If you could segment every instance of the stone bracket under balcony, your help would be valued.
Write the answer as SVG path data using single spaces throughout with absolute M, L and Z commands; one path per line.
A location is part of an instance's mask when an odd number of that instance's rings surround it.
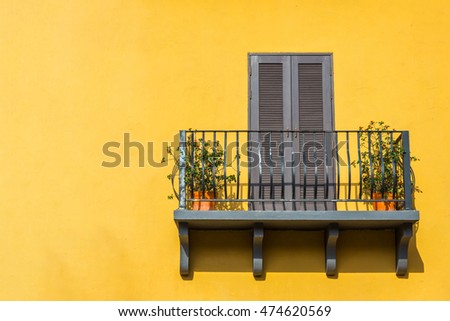
M 415 210 L 389 211 L 206 211 L 184 210 L 174 210 L 174 219 L 179 230 L 180 248 L 180 275 L 185 276 L 190 275 L 189 260 L 190 247 L 189 242 L 189 233 L 190 229 L 207 230 L 230 230 L 249 229 L 253 230 L 253 273 L 256 278 L 263 276 L 263 243 L 265 230 L 325 230 L 325 271 L 328 276 L 333 276 L 337 274 L 337 246 L 340 230 L 359 229 L 396 229 L 396 275 L 401 276 L 406 275 L 408 271 L 408 246 L 413 233 L 413 224 L 419 220 L 419 212 Z

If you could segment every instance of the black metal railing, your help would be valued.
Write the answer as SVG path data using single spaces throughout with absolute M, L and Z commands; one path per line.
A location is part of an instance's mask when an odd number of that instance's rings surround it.
M 180 209 L 192 209 L 192 203 L 200 198 L 204 202 L 216 202 L 219 209 L 242 209 L 246 206 L 251 210 L 277 209 L 282 210 L 336 210 L 338 204 L 352 203 L 366 205 L 375 204 L 409 210 L 413 208 L 412 196 L 414 188 L 413 176 L 410 168 L 409 135 L 408 131 L 262 131 L 237 130 L 181 130 L 178 149 L 179 189 L 177 194 Z

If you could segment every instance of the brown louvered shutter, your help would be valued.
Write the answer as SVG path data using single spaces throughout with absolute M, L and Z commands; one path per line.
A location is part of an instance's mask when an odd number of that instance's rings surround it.
M 279 145 L 282 141 L 281 132 L 289 120 L 287 116 L 291 107 L 291 99 L 290 88 L 288 85 L 290 74 L 290 62 L 287 57 L 279 56 L 261 56 L 252 58 L 252 90 L 255 94 L 252 98 L 250 117 L 250 129 L 264 131 L 263 133 L 251 135 L 251 139 L 259 144 L 254 150 L 261 159 L 261 166 L 250 168 L 250 197 L 256 199 L 262 199 L 266 200 L 283 198 L 283 186 L 284 180 L 281 167 L 281 158 L 279 154 Z M 254 205 L 253 209 L 264 210 L 280 210 L 285 209 L 284 202 L 259 202 L 249 205 Z
M 284 127 L 283 106 L 283 67 L 282 63 L 261 63 L 259 67 L 259 129 L 266 131 L 278 131 Z M 262 198 L 267 199 L 279 199 L 283 196 L 281 195 L 282 173 L 280 163 L 280 158 L 277 147 L 281 142 L 281 134 L 277 132 L 270 132 L 259 134 L 259 142 L 261 143 L 263 164 L 262 167 Z M 282 203 L 267 202 L 261 204 L 261 209 L 278 209 Z
M 325 195 L 324 190 L 325 179 L 324 167 L 323 163 L 324 159 L 324 138 L 322 133 L 317 133 L 324 130 L 323 103 L 323 69 L 321 63 L 296 63 L 293 68 L 297 68 L 297 73 L 298 85 L 296 89 L 298 92 L 298 101 L 294 105 L 298 110 L 298 128 L 305 132 L 300 135 L 298 142 L 302 160 L 299 167 L 295 170 L 297 178 L 295 193 L 296 199 L 323 199 Z M 293 208 L 308 210 L 324 210 L 326 206 L 321 202 L 295 202 Z
M 333 127 L 333 121 L 331 95 L 331 57 L 327 55 L 309 55 L 305 56 L 287 55 L 251 55 L 251 72 L 250 87 L 251 93 L 249 122 L 251 130 L 272 131 L 280 131 L 286 129 L 300 130 L 310 132 L 298 135 L 284 136 L 280 133 L 274 132 L 267 134 L 261 133 L 257 137 L 253 135 L 251 139 L 259 141 L 261 148 L 259 152 L 263 161 L 261 168 L 250 168 L 250 197 L 256 199 L 324 199 L 327 193 L 332 193 L 331 189 L 325 190 L 325 179 L 324 152 L 330 138 L 321 132 L 325 130 L 331 131 Z M 330 203 L 304 202 L 257 202 L 252 209 L 273 210 L 293 209 L 298 210 L 317 210 L 330 209 L 334 206 Z M 293 146 L 292 152 L 300 154 L 301 160 L 294 169 L 282 166 L 278 145 L 283 142 L 292 142 Z M 288 155 L 284 155 L 285 162 L 291 160 Z

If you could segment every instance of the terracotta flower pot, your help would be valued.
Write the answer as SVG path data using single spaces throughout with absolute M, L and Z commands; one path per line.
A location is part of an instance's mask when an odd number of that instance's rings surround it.
M 193 210 L 214 210 L 215 208 L 215 202 L 209 201 L 202 201 L 202 199 L 214 199 L 214 192 L 205 192 L 203 198 L 203 192 L 201 191 L 196 191 L 198 192 L 194 192 L 194 197 L 193 206 Z
M 374 210 L 385 211 L 394 211 L 396 210 L 395 206 L 395 202 L 372 202 Z M 382 199 L 382 194 L 380 193 L 373 193 L 373 199 Z M 391 193 L 385 193 L 384 198 L 387 199 L 393 199 L 393 194 Z

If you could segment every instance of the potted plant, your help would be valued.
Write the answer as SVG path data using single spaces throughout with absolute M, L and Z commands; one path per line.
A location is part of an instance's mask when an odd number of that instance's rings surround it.
M 194 139 L 192 135 L 188 135 L 186 143 L 185 174 L 186 197 L 194 199 L 192 203 L 192 209 L 197 210 L 213 210 L 215 207 L 215 201 L 203 201 L 210 199 L 216 199 L 224 187 L 224 182 L 231 183 L 236 181 L 235 175 L 225 175 L 224 172 L 224 152 L 218 141 L 213 142 L 204 140 L 202 138 Z M 180 167 L 179 150 L 179 146 L 175 150 L 168 146 L 167 152 L 174 160 L 175 164 L 173 172 L 166 177 L 173 182 L 178 173 Z M 168 197 L 172 199 L 173 195 Z
M 366 128 L 360 127 L 359 137 L 360 145 L 360 159 L 352 162 L 353 167 L 360 166 L 362 183 L 362 193 L 369 199 L 404 199 L 403 162 L 404 149 L 398 139 L 392 133 L 391 127 L 382 121 L 371 121 Z M 396 202 L 372 202 L 374 210 L 395 210 L 397 206 Z M 413 181 L 412 188 L 412 192 L 421 192 Z M 410 162 L 418 161 L 419 159 L 411 155 Z

